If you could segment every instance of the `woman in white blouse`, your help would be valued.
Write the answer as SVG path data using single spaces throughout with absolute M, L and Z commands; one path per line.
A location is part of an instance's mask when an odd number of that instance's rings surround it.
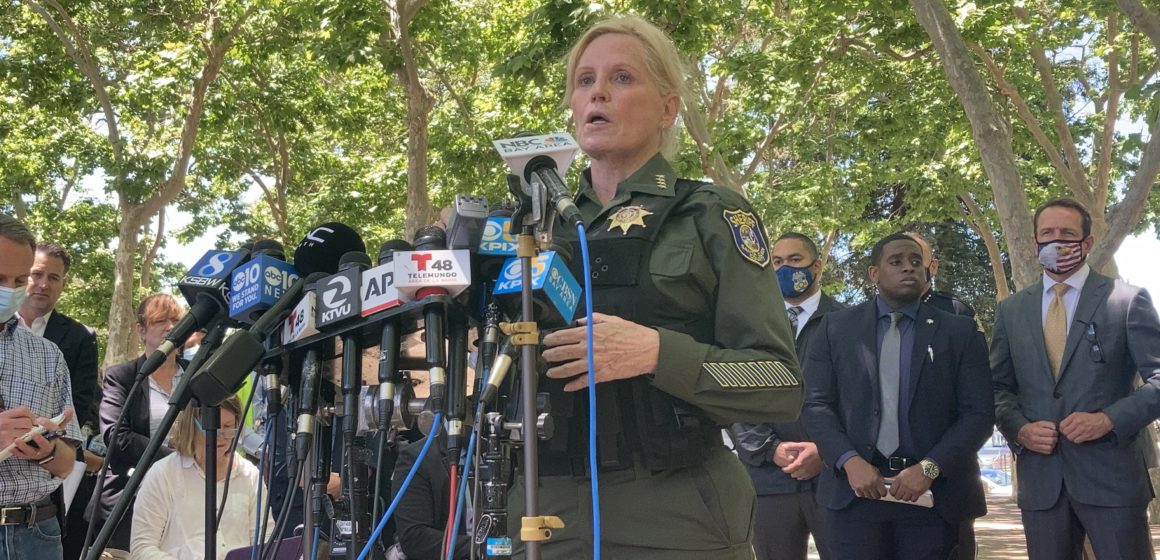
M 171 440 L 176 452 L 156 463 L 146 475 L 138 494 L 133 517 L 130 558 L 145 560 L 204 560 L 205 536 L 204 528 L 205 508 L 205 434 L 200 423 L 200 409 L 191 406 L 180 412 L 171 434 Z M 237 456 L 233 464 L 225 510 L 218 527 L 216 558 L 222 560 L 230 550 L 251 545 L 255 532 L 257 486 L 262 483 L 257 467 Z M 240 422 L 241 404 L 235 395 L 220 404 L 220 428 L 217 433 L 216 457 L 217 481 L 217 502 L 220 508 L 233 440 Z

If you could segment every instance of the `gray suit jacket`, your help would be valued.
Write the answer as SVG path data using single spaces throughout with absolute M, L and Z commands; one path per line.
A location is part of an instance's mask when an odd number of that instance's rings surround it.
M 998 426 L 1017 454 L 1018 504 L 1022 509 L 1041 510 L 1055 505 L 1064 484 L 1071 498 L 1085 504 L 1106 507 L 1144 506 L 1153 495 L 1141 446 L 1148 438 L 1137 438 L 1139 432 L 1160 415 L 1160 321 L 1146 291 L 1092 271 L 1084 284 L 1068 334 L 1058 382 L 1054 380 L 1047 362 L 1042 323 L 1043 282 L 1039 282 L 1002 301 L 997 310 L 990 354 Z M 1058 424 L 1072 412 L 1106 412 L 1114 426 L 1113 431 L 1098 440 L 1076 445 L 1061 435 L 1053 453 L 1044 455 L 1027 450 L 1016 443 L 1016 435 L 1026 423 L 1044 420 Z M 1144 382 L 1137 389 L 1136 375 Z

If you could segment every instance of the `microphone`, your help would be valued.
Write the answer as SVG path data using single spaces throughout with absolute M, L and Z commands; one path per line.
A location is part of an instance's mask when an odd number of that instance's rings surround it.
M 185 343 L 193 333 L 208 326 L 228 306 L 229 296 L 229 281 L 231 274 L 246 258 L 249 252 L 212 250 L 205 253 L 201 259 L 182 277 L 177 286 L 186 300 L 191 303 L 190 309 L 169 332 L 163 342 L 146 360 L 138 371 L 139 376 L 143 371 L 146 375 L 156 370 L 172 354 Z
M 518 353 L 518 347 L 512 343 L 510 337 L 505 337 L 500 347 L 496 357 L 489 371 L 485 386 L 480 398 L 480 402 L 485 410 L 494 402 L 503 383 Z
M 570 271 L 566 261 L 571 255 L 570 249 L 561 243 L 553 242 L 551 251 L 543 251 L 532 260 L 533 319 L 544 328 L 553 328 L 567 325 L 572 322 L 582 292 L 579 284 Z M 495 285 L 493 292 L 500 306 L 509 317 L 520 317 L 522 282 L 522 268 L 520 258 L 510 258 L 505 264 Z
M 189 382 L 195 395 L 204 403 L 216 405 L 229 396 L 260 360 L 265 351 L 263 341 L 267 331 L 283 318 L 282 314 L 288 310 L 299 298 L 307 279 L 300 277 L 282 296 L 278 301 L 247 330 L 240 330 L 231 335 L 217 352 Z M 329 265 L 332 261 L 337 268 L 337 261 L 328 255 L 335 253 L 344 253 L 366 247 L 361 238 L 348 226 L 336 223 L 328 223 L 313 229 L 300 244 L 295 252 L 296 260 L 308 264 L 299 268 L 303 271 L 330 273 L 330 270 L 313 270 L 313 267 Z
M 561 177 L 562 171 L 570 166 L 579 148 L 574 139 L 567 133 L 559 132 L 545 135 L 521 135 L 511 139 L 492 141 L 495 147 L 514 174 L 520 176 L 525 190 L 536 178 L 545 189 L 548 202 L 569 225 L 583 224 L 583 219 L 572 198 L 571 193 Z
M 363 297 L 363 312 L 364 316 L 402 304 L 402 297 L 394 286 L 394 256 L 396 251 L 409 251 L 413 246 L 404 240 L 389 240 L 380 246 L 378 266 L 363 273 L 366 292 Z M 385 429 L 389 426 L 393 411 L 400 346 L 400 334 L 398 322 L 394 317 L 384 321 L 380 342 L 379 368 L 378 375 L 379 382 L 378 395 L 379 400 L 378 417 L 380 429 Z M 378 273 L 379 283 L 383 287 L 380 295 L 370 297 L 373 291 L 371 282 L 375 282 L 376 272 L 382 270 Z
M 317 408 L 321 389 L 323 360 L 321 358 L 320 344 L 331 344 L 331 338 L 307 346 L 303 360 L 301 376 L 301 386 L 298 403 L 297 435 L 295 441 L 297 457 L 302 458 L 307 457 L 311 449 L 312 441 L 316 426 L 315 412 Z M 307 277 L 303 290 L 303 301 L 314 301 L 319 281 L 327 276 L 322 272 L 316 272 Z M 311 311 L 308 315 L 312 323 L 314 318 Z
M 413 251 L 394 253 L 394 280 L 400 294 L 412 299 L 421 299 L 430 295 L 445 294 L 454 297 L 466 290 L 471 284 L 471 260 L 470 251 L 465 249 L 447 250 L 446 231 L 436 226 L 428 226 L 419 229 L 415 235 L 415 246 Z
M 489 212 L 483 227 L 482 233 L 478 247 L 478 254 L 483 255 L 508 257 L 517 255 L 517 242 L 512 230 L 512 210 L 504 208 L 499 208 Z
M 294 253 L 294 261 L 300 275 L 306 275 L 319 271 L 332 274 L 339 269 L 339 260 L 343 254 L 353 251 L 366 252 L 366 247 L 360 235 L 349 226 L 336 222 L 327 222 L 312 229 L 301 241 Z
M 396 251 L 408 251 L 412 250 L 412 245 L 404 240 L 390 240 L 383 243 L 380 248 L 378 258 L 378 265 L 362 272 L 360 291 L 361 301 L 361 316 L 366 317 L 383 310 L 400 305 L 406 301 L 405 295 L 400 293 L 395 283 L 394 255 Z
M 284 261 L 284 254 L 282 244 L 273 240 L 260 240 L 255 243 L 250 261 L 238 267 L 233 273 L 229 310 L 231 318 L 243 324 L 251 324 L 255 321 L 280 298 L 299 277 L 295 267 Z
M 339 261 L 338 272 L 319 282 L 319 291 L 321 295 L 318 301 L 317 312 L 317 325 L 319 329 L 360 317 L 360 296 L 363 271 L 370 267 L 371 263 L 368 256 L 362 250 L 348 252 L 342 255 Z
M 424 307 L 424 320 L 426 351 L 426 359 L 429 369 L 429 399 L 431 410 L 439 412 L 444 410 L 444 405 L 446 382 L 446 364 L 445 341 L 446 335 L 444 310 L 440 304 L 432 303 Z M 415 238 L 415 251 L 411 253 L 411 262 L 425 265 L 430 259 L 416 258 L 416 256 L 431 255 L 438 253 L 447 253 L 445 231 L 438 227 L 430 226 L 418 229 Z M 446 295 L 450 292 L 445 286 L 429 285 L 416 290 L 416 299 L 437 295 Z M 441 263 L 438 259 L 432 267 Z M 440 269 L 448 268 L 441 265 Z
M 486 197 L 461 194 L 456 194 L 447 226 L 447 247 L 451 249 L 471 249 L 478 246 L 488 214 L 488 202 Z

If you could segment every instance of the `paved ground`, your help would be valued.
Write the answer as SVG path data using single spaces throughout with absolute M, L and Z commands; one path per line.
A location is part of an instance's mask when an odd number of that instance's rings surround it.
M 979 548 L 977 556 L 979 560 L 1027 560 L 1026 548 L 1019 511 L 1012 498 L 988 496 L 988 515 L 976 521 L 976 535 Z M 1160 545 L 1160 526 L 1152 525 L 1152 540 L 1154 545 Z M 817 559 L 818 557 L 811 544 L 810 559 Z M 1157 558 L 1160 558 L 1160 546 L 1156 546 Z
M 1026 549 L 1019 512 L 1012 498 L 1002 497 L 988 497 L 988 515 L 976 521 L 976 532 L 979 549 L 978 559 L 983 560 L 1027 560 Z M 1154 547 L 1160 543 L 1160 526 L 1153 524 L 1151 530 Z M 1160 558 L 1160 547 L 1156 547 L 1157 557 Z

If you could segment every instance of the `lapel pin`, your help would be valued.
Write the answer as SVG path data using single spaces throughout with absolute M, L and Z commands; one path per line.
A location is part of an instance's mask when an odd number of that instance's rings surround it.
M 926 320 L 927 324 L 934 324 L 934 320 L 931 318 L 929 318 Z

